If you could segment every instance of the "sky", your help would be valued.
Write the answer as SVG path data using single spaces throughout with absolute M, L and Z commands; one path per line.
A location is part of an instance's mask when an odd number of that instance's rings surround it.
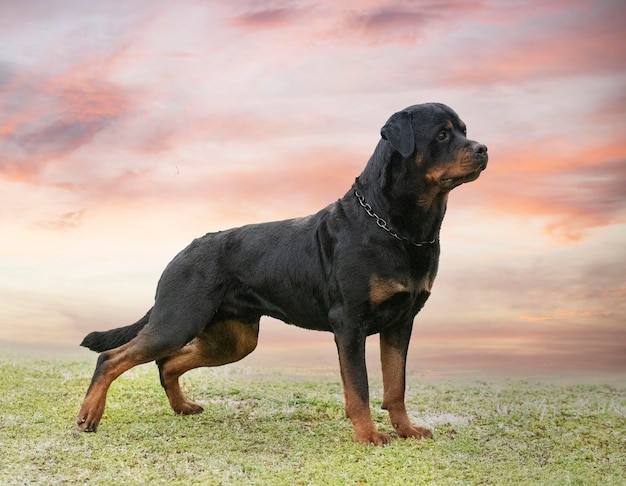
M 626 372 L 626 23 L 626 5 L 620 1 L 444 1 L 398 0 L 154 1 L 101 2 L 24 0 L 0 2 L 0 347 L 74 352 L 85 333 L 131 324 L 152 306 L 157 279 L 170 259 L 196 236 L 235 226 L 312 214 L 345 194 L 377 145 L 380 129 L 391 114 L 413 104 L 438 100 L 452 107 L 468 125 L 468 137 L 489 146 L 490 162 L 480 179 L 452 191 L 441 234 L 442 256 L 432 296 L 416 319 L 409 354 L 409 369 Z M 332 335 L 302 330 L 266 318 L 262 320 L 260 346 L 248 360 L 285 366 L 337 366 Z M 377 339 L 371 337 L 367 353 L 375 361 Z

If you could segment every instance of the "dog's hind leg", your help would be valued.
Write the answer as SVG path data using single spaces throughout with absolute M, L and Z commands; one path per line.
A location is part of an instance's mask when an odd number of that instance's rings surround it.
M 157 361 L 161 382 L 173 410 L 180 414 L 195 414 L 203 412 L 203 408 L 185 397 L 179 385 L 179 377 L 186 372 L 199 367 L 209 366 L 218 366 L 238 361 L 249 354 L 256 348 L 258 337 L 259 325 L 258 321 L 246 323 L 235 320 L 226 320 L 210 323 L 197 337 L 184 347 L 169 355 Z
M 148 322 L 135 338 L 126 344 L 102 353 L 99 357 L 93 377 L 77 418 L 78 428 L 86 432 L 95 432 L 103 414 L 105 406 L 107 391 L 112 382 L 124 372 L 137 365 L 167 357 L 195 339 L 210 321 L 221 301 L 222 295 L 214 292 L 209 300 L 206 294 L 193 293 L 199 286 L 197 281 L 188 278 L 185 282 L 178 279 L 179 287 L 169 286 L 174 291 L 157 293 L 157 298 Z

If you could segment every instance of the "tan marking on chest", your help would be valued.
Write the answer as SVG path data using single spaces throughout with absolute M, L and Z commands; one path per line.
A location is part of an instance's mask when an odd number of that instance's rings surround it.
M 412 287 L 408 279 L 393 279 L 383 278 L 373 274 L 370 280 L 370 290 L 369 294 L 371 305 L 378 305 L 399 293 L 411 292 Z

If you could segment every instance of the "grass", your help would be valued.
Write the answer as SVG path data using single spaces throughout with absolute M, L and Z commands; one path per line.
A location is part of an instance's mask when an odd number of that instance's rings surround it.
M 337 375 L 328 373 L 282 372 L 233 366 L 193 371 L 183 377 L 183 388 L 206 408 L 204 414 L 190 417 L 176 416 L 170 410 L 152 364 L 136 368 L 115 381 L 110 391 L 105 415 L 97 434 L 78 433 L 73 421 L 86 390 L 95 360 L 43 359 L 0 357 L 0 484 L 138 484 L 223 485 L 236 484 L 307 485 L 501 485 L 624 485 L 626 476 L 626 385 L 605 383 L 564 385 L 501 380 L 464 382 L 425 380 L 416 375 L 408 378 L 407 405 L 416 423 L 433 428 L 435 440 L 403 440 L 394 435 L 385 412 L 381 411 L 381 380 L 371 380 L 373 415 L 380 428 L 393 436 L 392 444 L 382 449 L 353 443 L 350 422 L 344 418 L 342 389 Z

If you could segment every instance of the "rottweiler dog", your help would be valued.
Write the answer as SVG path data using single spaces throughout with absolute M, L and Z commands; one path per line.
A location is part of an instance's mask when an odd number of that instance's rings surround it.
M 222 365 L 240 360 L 256 348 L 260 316 L 270 316 L 296 326 L 333 333 L 338 352 L 347 416 L 352 422 L 357 442 L 384 446 L 390 438 L 377 430 L 371 418 L 365 356 L 366 337 L 379 333 L 384 390 L 383 405 L 399 437 L 432 438 L 430 430 L 412 424 L 405 408 L 405 365 L 414 318 L 428 299 L 438 268 L 440 250 L 439 233 L 451 189 L 477 179 L 488 163 L 487 147 L 466 137 L 466 126 L 452 109 L 438 102 L 411 106 L 392 115 L 381 130 L 381 138 L 362 173 L 344 196 L 313 215 L 282 221 L 256 224 L 209 234 L 196 239 L 168 264 L 159 281 L 153 307 L 135 325 L 88 334 L 80 345 L 101 353 L 77 420 L 80 431 L 95 432 L 102 417 L 108 388 L 117 377 L 134 366 L 154 360 L 158 365 L 160 380 L 174 412 L 182 414 L 202 413 L 202 407 L 186 398 L 179 385 L 179 376 L 193 368 Z

